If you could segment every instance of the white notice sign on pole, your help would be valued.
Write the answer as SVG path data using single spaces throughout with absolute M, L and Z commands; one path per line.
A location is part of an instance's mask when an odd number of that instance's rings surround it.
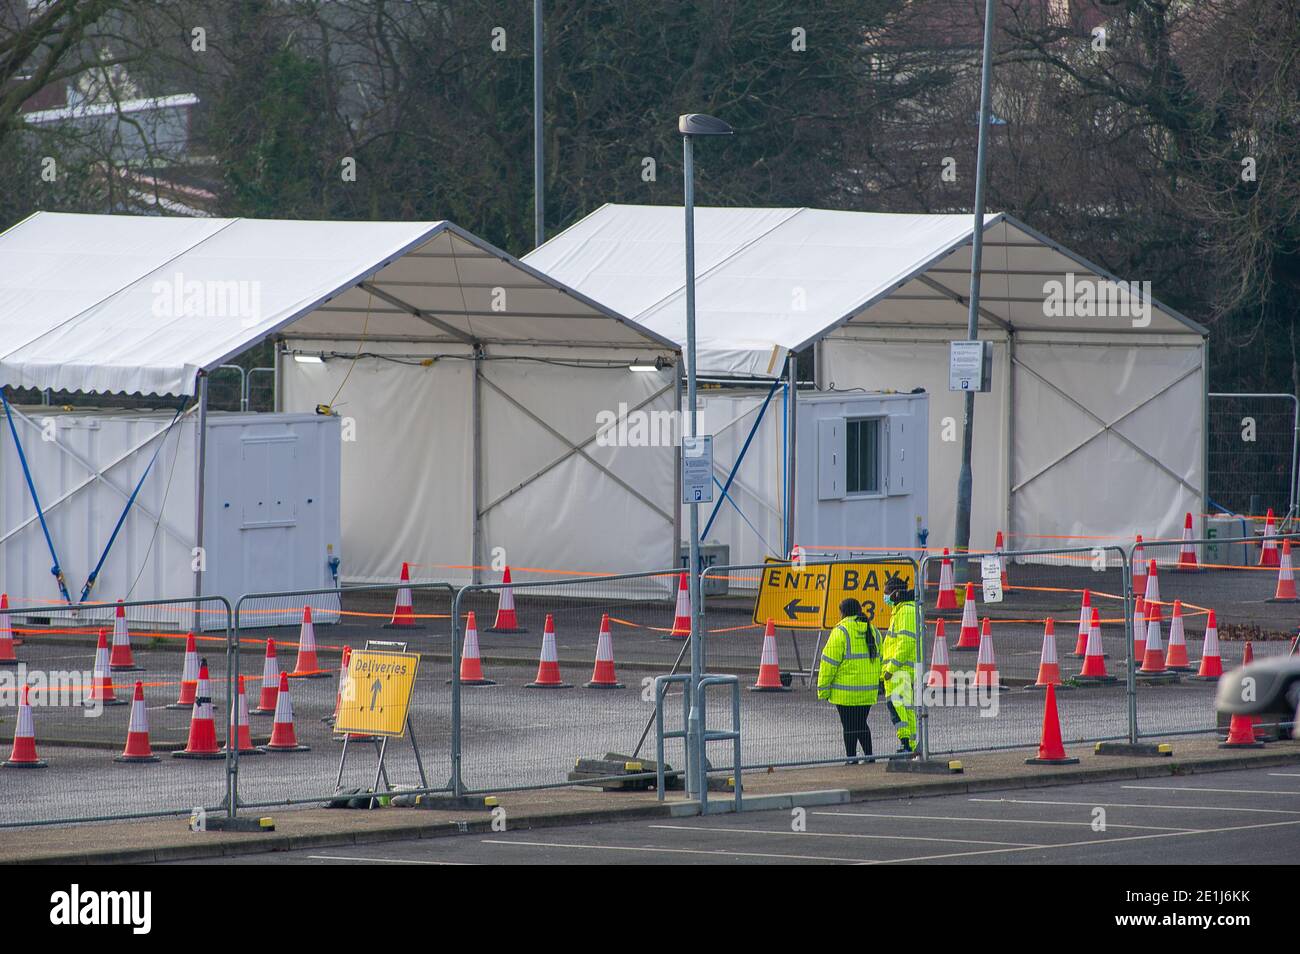
M 712 436 L 682 437 L 682 504 L 713 502 L 713 453 Z

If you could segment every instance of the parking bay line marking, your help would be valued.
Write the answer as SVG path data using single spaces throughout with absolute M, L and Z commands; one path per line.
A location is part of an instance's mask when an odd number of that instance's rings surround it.
M 865 865 L 894 864 L 992 854 L 1109 845 L 1125 842 L 1163 838 L 1184 837 L 1190 835 L 1216 834 L 1286 826 L 1300 825 L 1300 820 L 1288 821 L 1209 829 L 1126 836 L 1108 839 L 1102 838 L 1071 843 L 1004 848 L 985 849 L 976 851 L 906 858 L 858 862 Z
M 649 825 L 648 828 L 678 831 L 728 833 L 845 838 L 956 843 L 1020 848 L 1041 846 L 1033 843 L 1007 842 L 954 838 L 844 833 L 775 830 L 763 829 L 719 828 L 679 825 Z
M 326 860 L 349 861 L 368 863 L 426 865 L 463 865 L 468 863 L 449 861 L 401 859 L 391 858 L 380 858 L 355 856 L 317 855 L 307 855 L 308 859 L 317 860 Z
M 1267 774 L 1271 777 L 1300 777 L 1300 773 L 1286 773 L 1275 772 Z
M 1267 813 L 1298 815 L 1300 811 L 1226 806 L 1193 806 L 1132 803 L 1113 803 L 1101 801 L 1072 801 L 972 798 L 969 801 L 985 803 L 1008 803 L 1042 805 L 1081 806 L 1115 808 L 1153 809 L 1180 811 L 1202 810 L 1207 811 Z
M 1300 796 L 1300 792 L 1292 791 L 1254 790 L 1212 788 L 1163 785 L 1121 785 L 1121 789 L 1142 790 L 1175 791 L 1234 794 L 1250 794 L 1271 795 Z
M 913 819 L 933 821 L 974 822 L 983 823 L 1024 824 L 1091 827 L 1092 822 L 1082 821 L 1065 821 L 1014 819 L 978 818 L 959 816 L 940 816 L 870 813 L 832 812 L 814 812 L 810 814 L 822 816 L 903 819 Z M 1125 825 L 1108 823 L 1106 828 L 1117 828 L 1156 831 L 1178 831 L 1189 832 L 1197 829 L 1163 826 L 1137 825 Z
M 647 846 L 631 846 L 538 842 L 500 839 L 482 839 L 481 843 L 496 845 L 580 849 L 616 851 L 706 855 L 711 856 L 730 856 L 795 860 L 828 861 L 854 863 L 861 863 L 861 859 L 833 857 L 735 851 L 722 849 L 713 850 L 651 847 Z

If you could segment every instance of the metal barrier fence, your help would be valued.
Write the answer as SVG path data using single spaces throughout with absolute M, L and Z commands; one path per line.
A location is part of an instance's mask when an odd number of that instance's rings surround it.
M 964 587 L 958 585 L 949 596 L 956 608 L 939 609 L 940 577 L 962 575 L 942 572 L 949 558 L 926 556 L 920 574 L 925 581 L 925 633 L 918 647 L 919 684 L 925 685 L 941 635 L 949 658 L 951 685 L 943 683 L 921 693 L 920 722 L 924 755 L 1027 747 L 1039 743 L 1042 724 L 1042 689 L 1031 689 L 1037 681 L 1049 624 L 1063 684 L 1057 698 L 1065 744 L 1129 738 L 1132 697 L 1126 678 L 1125 656 L 1131 613 L 1127 612 L 1128 556 L 1120 546 L 1007 551 L 999 556 L 1005 575 L 1000 602 L 983 603 L 980 560 L 999 560 L 997 553 L 970 554 L 968 568 L 974 607 L 968 613 Z M 1090 628 L 1094 609 L 1109 679 L 1085 682 L 1077 679 L 1082 659 L 1074 654 Z M 974 691 L 977 683 L 993 683 L 993 677 L 975 677 L 980 661 L 995 665 L 997 690 Z M 949 568 L 955 571 L 960 557 L 952 556 Z M 991 659 L 980 660 L 982 642 Z
M 418 757 L 409 737 L 390 742 L 385 760 L 389 782 L 411 792 L 489 793 L 611 780 L 647 782 L 655 777 L 655 677 L 688 671 L 688 638 L 674 630 L 680 570 L 513 583 L 513 622 L 501 582 L 458 587 L 439 582 L 409 584 L 415 626 L 388 628 L 400 584 L 245 595 L 233 607 L 218 597 L 122 603 L 139 671 L 112 670 L 115 694 L 124 700 L 139 678 L 160 763 L 115 764 L 126 738 L 131 705 L 101 707 L 93 717 L 81 704 L 94 682 L 94 643 L 102 626 L 111 644 L 115 605 L 13 607 L 0 613 L 24 642 L 8 688 L 68 669 L 63 706 L 35 699 L 36 744 L 51 768 L 34 772 L 0 771 L 0 827 L 185 814 L 198 805 L 211 812 L 327 802 L 339 788 L 369 790 L 375 781 L 377 747 L 350 742 L 347 766 L 340 774 L 341 739 L 329 723 L 337 699 L 341 650 L 375 641 L 402 641 L 422 656 L 410 712 Z M 1277 587 L 1278 568 L 1206 564 L 1205 554 L 1239 540 L 1191 540 L 1197 566 L 1180 568 L 1183 543 L 1146 543 L 1140 568 L 1121 547 L 1005 551 L 1002 601 L 985 604 L 979 583 L 973 589 L 976 629 L 987 619 L 1001 689 L 994 693 L 922 692 L 940 620 L 953 673 L 976 670 L 977 650 L 958 649 L 964 607 L 937 608 L 943 559 L 872 555 L 853 560 L 710 567 L 701 573 L 704 592 L 725 580 L 726 593 L 706 597 L 702 617 L 706 676 L 734 675 L 747 687 L 756 682 L 765 639 L 753 605 L 765 572 L 844 573 L 844 564 L 867 562 L 915 574 L 924 623 L 917 644 L 917 704 L 923 753 L 933 755 L 1035 746 L 1041 731 L 1042 693 L 1034 688 L 1050 618 L 1063 684 L 1058 701 L 1065 744 L 1208 733 L 1220 728 L 1213 706 L 1214 681 L 1163 682 L 1140 673 L 1146 658 L 1131 651 L 1149 624 L 1136 614 L 1133 578 L 1154 561 L 1158 569 L 1162 640 L 1168 647 L 1171 617 L 1177 607 L 1190 666 L 1199 664 L 1209 610 L 1215 610 L 1224 670 L 1239 664 L 1245 640 L 1252 639 L 1257 657 L 1288 651 L 1300 603 L 1269 602 Z M 816 670 L 822 642 L 836 619 L 818 619 L 816 627 L 776 630 L 783 692 L 740 692 L 741 769 L 841 763 L 844 759 L 835 711 L 816 698 Z M 226 749 L 242 674 L 249 709 L 259 708 L 268 639 L 276 641 L 280 670 L 302 672 L 289 682 L 300 751 L 254 756 Z M 190 630 L 208 665 L 220 755 L 203 761 L 173 758 L 187 741 L 193 711 L 179 702 L 184 643 Z M 1108 680 L 1079 680 L 1081 615 L 1090 626 L 1094 609 Z M 870 713 L 875 759 L 893 755 L 896 735 L 883 699 Z M 476 646 L 486 685 L 470 685 L 460 678 L 467 644 Z M 304 670 L 301 615 L 313 614 L 317 662 Z M 720 693 L 708 701 L 707 724 L 730 725 L 732 699 Z M 731 772 L 738 766 L 727 745 L 708 750 L 709 771 Z M 250 716 L 252 744 L 268 742 L 273 718 L 269 712 Z M 686 749 L 670 732 L 669 780 L 685 769 Z M 606 618 L 613 652 L 612 673 L 596 659 Z M 636 759 L 644 769 L 601 775 L 611 761 Z M 883 577 L 859 590 L 870 611 Z M 972 580 L 980 578 L 978 553 L 969 555 Z M 675 720 L 678 696 L 666 709 Z
M 148 817 L 189 813 L 197 805 L 216 812 L 226 793 L 226 755 L 202 759 L 176 759 L 170 753 L 186 748 L 193 706 L 179 703 L 182 693 L 183 651 L 189 634 L 209 671 L 209 689 L 218 724 L 230 710 L 228 655 L 233 609 L 222 597 L 191 599 L 135 601 L 105 604 L 17 606 L 0 610 L 0 628 L 9 628 L 19 644 L 16 663 L 1 669 L 6 753 L 20 722 L 16 715 L 24 686 L 30 686 L 36 755 L 48 768 L 0 770 L 5 797 L 0 798 L 0 827 Z M 124 751 L 134 709 L 133 698 L 138 685 L 157 762 L 115 762 Z M 101 633 L 108 648 L 96 649 Z M 129 650 L 122 640 L 123 631 L 130 636 Z
M 374 643 L 399 643 L 422 656 L 410 703 L 409 730 L 404 738 L 391 741 L 384 753 L 385 774 L 392 785 L 411 795 L 448 791 L 451 771 L 450 748 L 451 694 L 447 687 L 451 654 L 452 606 L 456 588 L 447 583 L 426 582 L 402 585 L 386 584 L 245 594 L 234 604 L 233 621 L 238 638 L 231 642 L 229 671 L 246 673 L 246 690 L 251 708 L 261 690 L 267 640 L 287 637 L 289 653 L 303 653 L 302 622 L 286 630 L 278 626 L 288 613 L 301 622 L 309 609 L 314 620 L 332 615 L 339 623 L 313 635 L 317 656 L 316 666 L 300 664 L 287 654 L 280 668 L 304 673 L 289 680 L 298 743 L 306 748 L 296 752 L 268 752 L 268 757 L 233 757 L 230 784 L 242 809 L 321 803 L 330 799 L 340 789 L 372 789 L 378 764 L 379 741 L 350 741 L 345 764 L 342 737 L 330 724 L 340 689 L 342 647 L 358 650 Z M 400 589 L 410 593 L 412 604 L 409 626 L 390 624 Z M 268 731 L 272 713 L 253 714 L 255 741 Z
M 1237 513 L 1261 515 L 1270 507 L 1279 515 L 1297 513 L 1297 441 L 1300 436 L 1300 401 L 1293 394 L 1247 394 L 1211 393 L 1209 397 L 1207 447 L 1207 489 L 1210 500 L 1219 507 Z

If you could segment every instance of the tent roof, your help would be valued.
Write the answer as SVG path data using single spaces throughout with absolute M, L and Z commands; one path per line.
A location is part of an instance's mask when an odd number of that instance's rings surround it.
M 798 208 L 697 208 L 695 220 L 697 348 L 702 372 L 762 375 L 778 373 L 786 351 L 799 351 L 843 325 L 950 329 L 965 336 L 973 227 L 970 215 L 864 213 Z M 524 258 L 525 262 L 680 344 L 685 341 L 684 228 L 682 207 L 606 204 Z M 1153 300 L 1149 325 L 1136 328 L 1128 318 L 1049 317 L 1043 308 L 1046 281 L 1118 279 L 1003 213 L 987 215 L 981 277 L 981 328 L 1026 331 L 1207 334 L 1204 328 Z
M 38 212 L 0 235 L 0 385 L 60 390 L 154 394 L 193 394 L 198 371 L 216 367 L 273 333 L 353 339 L 365 338 L 472 343 L 644 347 L 675 351 L 676 346 L 446 221 L 413 223 L 174 218 Z

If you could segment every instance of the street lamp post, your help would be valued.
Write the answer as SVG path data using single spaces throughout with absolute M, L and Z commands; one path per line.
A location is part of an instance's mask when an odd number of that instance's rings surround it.
M 678 130 L 683 135 L 686 296 L 688 437 L 697 437 L 694 227 L 694 182 L 693 137 L 731 135 L 734 130 L 725 122 L 705 114 L 685 114 L 679 117 Z M 703 667 L 703 644 L 700 624 L 701 612 L 701 582 L 699 576 L 699 503 L 692 501 L 689 505 L 690 520 L 689 559 L 689 592 L 691 612 L 691 646 L 690 705 L 687 730 L 687 796 L 701 798 L 707 782 L 703 775 L 704 755 L 703 722 L 699 685 Z

